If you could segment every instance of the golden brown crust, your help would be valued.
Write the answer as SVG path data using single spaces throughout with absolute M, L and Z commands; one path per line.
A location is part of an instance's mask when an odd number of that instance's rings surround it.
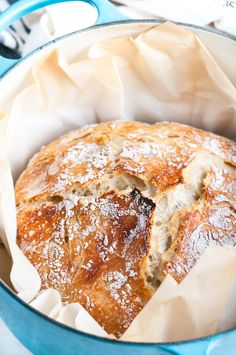
M 180 282 L 210 243 L 221 245 L 236 245 L 235 215 L 236 197 L 236 144 L 224 138 L 193 128 L 175 123 L 159 123 L 152 125 L 136 122 L 110 122 L 88 127 L 66 134 L 42 149 L 30 162 L 16 184 L 16 194 L 18 229 L 17 237 L 19 246 L 37 269 L 41 277 L 43 288 L 53 287 L 59 291 L 64 302 L 80 302 L 105 329 L 109 333 L 120 336 L 151 297 L 155 289 L 168 272 Z
M 16 185 L 17 201 L 36 199 L 42 194 L 53 195 L 59 194 L 74 185 L 83 187 L 102 177 L 108 169 L 112 158 L 112 137 L 119 137 L 123 144 L 118 163 L 113 166 L 114 170 L 127 172 L 149 181 L 157 181 L 157 186 L 164 177 L 167 187 L 181 181 L 181 171 L 192 157 L 196 151 L 201 150 L 208 151 L 215 155 L 236 166 L 236 144 L 228 139 L 187 126 L 174 123 L 159 123 L 152 125 L 135 122 L 111 122 L 103 124 L 88 126 L 80 130 L 71 132 L 61 137 L 44 148 L 34 157 Z
M 89 133 L 91 126 L 86 129 L 83 130 L 83 135 L 80 131 L 73 132 L 55 141 L 46 147 L 43 147 L 40 152 L 34 156 L 29 165 L 26 172 L 22 174 L 21 178 L 16 187 L 16 193 L 20 201 L 24 201 L 38 200 L 42 195 L 46 194 L 52 196 L 68 191 L 73 184 L 82 187 L 91 182 L 99 178 L 103 175 L 110 163 L 109 156 L 111 144 L 110 138 L 104 135 L 92 135 Z
M 144 283 L 141 264 L 148 252 L 150 245 L 150 235 L 154 205 L 152 201 L 142 197 L 137 189 L 128 195 L 119 195 L 113 191 L 102 195 L 91 203 L 73 205 L 72 200 L 62 201 L 55 205 L 51 203 L 29 211 L 23 212 L 18 220 L 18 243 L 25 254 L 35 266 L 41 276 L 43 288 L 56 288 L 61 294 L 64 302 L 80 302 L 108 332 L 120 336 L 151 296 L 151 291 Z
M 203 209 L 198 204 L 193 211 L 188 210 L 181 216 L 178 233 L 178 238 L 171 246 L 174 257 L 166 263 L 164 272 L 171 274 L 179 283 L 183 279 L 209 245 L 232 246 L 236 246 L 236 173 L 228 173 L 223 170 L 211 171 L 208 175 L 208 180 L 205 187 L 205 199 Z

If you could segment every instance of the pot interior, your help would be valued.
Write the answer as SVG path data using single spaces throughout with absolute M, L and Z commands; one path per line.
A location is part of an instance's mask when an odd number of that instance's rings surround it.
M 91 44 L 98 41 L 126 36 L 135 36 L 159 24 L 155 21 L 128 21 L 124 23 L 96 26 L 90 29 L 73 33 L 65 36 L 56 41 L 45 46 L 41 50 L 37 50 L 30 54 L 8 73 L 3 78 L 0 83 L 0 90 L 1 94 L 0 101 L 0 105 L 10 104 L 15 95 L 19 87 L 28 75 L 32 65 L 48 52 L 55 48 L 60 48 L 69 62 L 73 62 L 79 58 L 83 58 L 83 55 Z M 206 47 L 229 78 L 236 87 L 236 72 L 235 68 L 236 48 L 236 40 L 230 37 L 221 35 L 210 31 L 195 27 L 189 28 L 198 35 Z M 2 244 L 0 244 L 0 278 L 10 286 L 11 286 L 9 275 L 11 266 L 11 260 Z M 187 28 L 189 26 L 183 26 Z

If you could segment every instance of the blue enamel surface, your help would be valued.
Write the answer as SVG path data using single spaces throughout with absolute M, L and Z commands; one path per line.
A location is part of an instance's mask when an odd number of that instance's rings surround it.
M 82 1 L 88 3 L 97 8 L 98 14 L 98 18 L 96 24 L 104 24 L 109 23 L 115 21 L 120 21 L 128 19 L 118 11 L 116 9 L 108 0 L 19 0 L 2 13 L 0 15 L 0 32 L 6 29 L 17 20 L 22 17 L 30 13 L 43 7 L 57 3 L 72 1 Z M 20 60 L 12 60 L 0 57 L 0 78 L 12 67 Z
M 11 68 L 16 64 L 19 60 L 8 59 L 0 56 L 0 78 Z

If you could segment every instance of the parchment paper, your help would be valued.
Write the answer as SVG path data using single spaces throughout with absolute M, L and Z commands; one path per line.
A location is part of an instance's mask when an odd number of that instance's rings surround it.
M 68 63 L 62 52 L 55 50 L 45 56 L 29 70 L 26 81 L 16 85 L 14 96 L 0 103 L 0 235 L 13 260 L 11 275 L 12 284 L 21 298 L 47 315 L 78 329 L 103 336 L 107 335 L 104 331 L 79 304 L 63 305 L 57 291 L 51 289 L 40 293 L 40 278 L 36 271 L 16 245 L 16 215 L 13 182 L 24 169 L 31 156 L 44 144 L 70 130 L 89 123 L 109 120 L 126 119 L 153 122 L 163 120 L 171 120 L 181 122 L 226 135 L 236 135 L 236 89 L 195 35 L 170 23 L 164 23 L 134 38 L 120 38 L 93 44 L 84 54 L 78 54 L 76 62 Z M 147 305 L 134 321 L 121 340 L 144 341 L 169 341 L 193 338 L 210 334 L 236 324 L 235 296 L 236 290 L 236 253 L 233 249 L 210 247 L 181 284 L 177 285 L 169 275 Z

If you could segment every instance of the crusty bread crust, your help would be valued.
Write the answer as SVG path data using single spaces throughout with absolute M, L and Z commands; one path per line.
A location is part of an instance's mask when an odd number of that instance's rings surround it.
M 66 134 L 40 150 L 32 159 L 15 186 L 16 195 L 18 228 L 17 239 L 19 246 L 39 272 L 42 282 L 42 289 L 52 287 L 59 291 L 64 302 L 80 302 L 107 332 L 120 337 L 138 313 L 148 301 L 168 272 L 178 281 L 182 280 L 209 244 L 226 245 L 236 245 L 236 144 L 228 139 L 184 125 L 164 122 L 153 125 L 137 122 L 128 122 L 116 121 L 86 127 Z

